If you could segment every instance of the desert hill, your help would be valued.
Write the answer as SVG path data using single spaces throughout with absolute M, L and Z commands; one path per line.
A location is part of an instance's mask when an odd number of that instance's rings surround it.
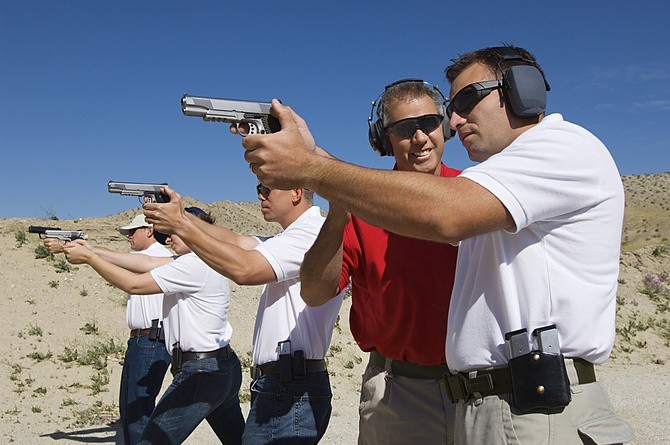
M 637 175 L 623 176 L 623 181 L 626 192 L 626 207 L 624 227 L 622 239 L 622 249 L 628 252 L 644 246 L 662 242 L 670 238 L 670 221 L 668 217 L 670 213 L 670 172 L 661 174 Z
M 91 243 L 119 250 L 128 250 L 127 240 L 116 231 L 116 227 L 127 224 L 140 209 L 136 208 L 105 217 L 55 221 L 39 219 L 0 219 L 0 311 L 4 316 L 0 339 L 5 347 L 0 363 L 0 443 L 65 443 L 88 442 L 114 443 L 118 440 L 118 390 L 122 359 L 128 334 L 125 322 L 125 295 L 105 282 L 88 266 L 70 267 L 60 256 L 40 258 L 40 242 L 35 235 L 26 234 L 28 225 L 56 225 L 69 230 L 78 229 L 86 231 Z M 619 414 L 635 427 L 638 443 L 666 443 L 670 430 L 663 421 L 670 409 L 669 373 L 670 339 L 670 173 L 623 177 L 627 199 L 623 236 L 618 298 L 617 335 L 612 358 L 598 369 L 598 375 L 608 389 Z M 334 413 L 323 443 L 356 443 L 359 379 L 368 358 L 353 342 L 348 325 L 349 298 L 343 305 L 328 357 L 334 395 Z M 238 203 L 223 201 L 207 204 L 185 197 L 185 205 L 196 205 L 214 213 L 219 224 L 244 234 L 267 235 L 277 233 L 281 227 L 264 222 L 257 203 Z M 234 330 L 232 346 L 248 366 L 254 319 L 261 287 L 241 287 L 231 283 L 231 320 Z M 203 423 L 186 443 L 206 444 L 215 443 L 215 437 Z M 242 395 L 248 411 L 248 378 L 245 374 Z M 172 379 L 168 373 L 165 384 Z

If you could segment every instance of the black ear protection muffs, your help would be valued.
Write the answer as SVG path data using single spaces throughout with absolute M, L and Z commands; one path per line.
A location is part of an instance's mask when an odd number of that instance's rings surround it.
M 374 102 L 373 100 L 370 116 L 368 119 L 369 133 L 369 142 L 374 151 L 381 156 L 393 156 L 393 149 L 387 132 L 383 124 L 382 119 L 373 120 L 374 110 L 381 96 L 381 93 Z M 409 82 L 423 83 L 429 88 L 437 91 L 444 101 L 438 106 L 438 112 L 446 121 L 446 106 L 447 100 L 438 87 L 427 82 L 421 79 L 409 78 L 411 79 L 403 79 L 390 84 L 385 87 L 384 92 L 396 85 Z M 443 133 L 445 142 L 456 134 L 449 128 L 449 124 L 443 120 L 442 124 Z
M 498 47 L 493 49 L 504 59 L 498 66 L 499 70 L 503 73 L 502 82 L 502 90 L 505 98 L 515 116 L 524 117 L 538 116 L 546 111 L 546 92 L 550 90 L 550 86 L 535 62 L 523 57 L 521 53 L 514 47 Z M 518 60 L 527 64 L 513 65 L 503 72 L 501 63 L 517 61 Z

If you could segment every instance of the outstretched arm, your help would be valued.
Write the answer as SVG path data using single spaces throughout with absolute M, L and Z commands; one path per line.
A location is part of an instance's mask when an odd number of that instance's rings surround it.
M 300 270 L 301 290 L 301 297 L 308 306 L 321 306 L 337 295 L 342 267 L 342 257 L 343 231 L 350 219 L 350 215 L 345 211 L 335 206 L 331 205 L 326 219 L 315 242 L 306 254 Z
M 371 224 L 405 236 L 443 242 L 456 242 L 481 234 L 501 229 L 514 229 L 514 221 L 504 205 L 490 192 L 475 182 L 465 178 L 445 178 L 413 172 L 375 170 L 350 164 L 318 154 L 317 150 L 307 142 L 304 133 L 308 131 L 304 121 L 290 109 L 273 100 L 272 111 L 281 122 L 282 131 L 266 135 L 251 135 L 243 138 L 242 143 L 246 150 L 245 158 L 260 181 L 271 188 L 288 189 L 302 187 L 309 188 L 330 201 Z
M 156 257 L 143 254 L 138 254 L 119 252 L 106 249 L 95 248 L 94 252 L 98 254 L 103 259 L 109 262 L 132 272 L 139 273 L 144 273 L 173 261 L 173 257 Z
M 130 294 L 140 295 L 157 294 L 162 293 L 162 291 L 149 272 L 147 272 L 139 275 L 102 259 L 99 255 L 80 244 L 71 242 L 66 244 L 63 248 L 68 261 L 73 264 L 88 264 L 106 280 L 116 287 Z
M 195 224 L 190 221 L 179 229 L 177 234 L 192 251 L 213 269 L 240 285 L 255 285 L 264 284 L 276 281 L 274 270 L 262 254 L 255 250 L 248 250 L 232 243 L 217 239 L 202 230 L 199 224 Z M 252 238 L 255 246 L 258 241 Z
M 95 253 L 101 258 L 115 265 L 135 273 L 144 273 L 163 265 L 173 261 L 173 257 L 155 257 L 143 254 L 120 252 L 114 251 L 106 248 L 91 246 L 88 242 L 81 240 L 76 240 L 71 243 L 80 245 Z
M 97 254 L 103 259 L 132 272 L 139 273 L 143 273 L 173 261 L 172 257 L 155 257 L 142 254 L 134 254 L 114 251 L 106 248 L 94 246 L 84 240 L 77 240 L 67 243 L 62 243 L 56 239 L 45 239 L 43 244 L 53 253 L 57 253 L 64 252 L 64 246 L 68 244 L 74 244 L 82 246 L 88 250 Z
M 259 243 L 254 237 L 243 237 L 219 226 L 215 232 L 211 230 L 212 225 L 194 217 L 188 217 L 182 206 L 181 196 L 167 186 L 164 191 L 170 198 L 170 202 L 163 204 L 144 204 L 144 211 L 148 222 L 153 223 L 156 230 L 166 233 L 170 233 L 178 235 L 190 249 L 210 267 L 238 284 L 245 285 L 257 285 L 276 281 L 276 277 L 273 269 L 263 255 L 252 249 Z
M 210 224 L 192 215 L 188 214 L 189 220 L 197 226 L 202 231 L 213 238 L 220 241 L 229 243 L 239 247 L 245 250 L 251 250 L 258 244 L 258 240 L 250 236 L 239 235 L 224 227 Z
M 194 225 L 206 234 L 215 239 L 231 244 L 235 245 L 246 250 L 252 250 L 258 242 L 253 237 L 240 235 L 233 232 L 223 227 L 212 225 L 185 211 L 182 201 L 182 196 L 169 187 L 163 187 L 163 192 L 170 197 L 169 203 L 148 203 L 143 205 L 143 209 L 147 222 L 153 224 L 154 229 L 162 233 L 169 234 L 176 234 L 181 236 L 181 232 L 186 225 Z

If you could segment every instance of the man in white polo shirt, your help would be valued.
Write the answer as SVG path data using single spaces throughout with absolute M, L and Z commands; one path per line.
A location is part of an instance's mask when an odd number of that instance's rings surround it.
M 276 188 L 309 187 L 333 203 L 370 223 L 402 235 L 459 244 L 456 274 L 447 325 L 446 358 L 451 374 L 447 379 L 451 399 L 456 402 L 455 443 L 591 443 L 610 444 L 630 441 L 634 437 L 630 426 L 617 417 L 603 388 L 595 377 L 594 366 L 607 360 L 614 342 L 616 295 L 624 196 L 620 175 L 608 150 L 593 134 L 555 114 L 545 115 L 547 82 L 533 55 L 522 48 L 507 46 L 480 49 L 460 56 L 446 71 L 451 88 L 447 114 L 471 160 L 479 163 L 453 178 L 366 169 L 319 155 L 303 120 L 275 100 L 271 106 L 283 129 L 270 135 L 251 135 L 243 138 L 245 157 L 260 180 Z
M 229 345 L 233 329 L 228 321 L 229 291 L 227 279 L 206 265 L 174 234 L 166 239 L 178 256 L 174 259 L 115 253 L 111 263 L 81 242 L 68 243 L 64 248 L 67 259 L 74 264 L 87 263 L 112 284 L 128 292 L 149 298 L 158 291 L 164 292 L 163 311 L 166 346 L 171 356 L 173 382 L 160 399 L 140 437 L 139 443 L 182 443 L 202 420 L 206 419 L 222 443 L 231 444 L 239 443 L 244 429 L 244 420 L 240 408 L 238 394 L 241 383 L 241 365 L 236 355 Z M 213 224 L 213 218 L 197 207 L 186 209 L 207 224 Z
M 129 445 L 136 444 L 155 406 L 155 401 L 160 391 L 164 377 L 170 362 L 170 355 L 165 349 L 161 331 L 163 318 L 162 310 L 163 294 L 159 293 L 151 296 L 127 295 L 127 322 L 130 332 L 123 364 L 119 397 L 119 407 L 122 429 L 125 443 Z M 155 234 L 152 226 L 147 223 L 143 214 L 137 214 L 128 225 L 120 227 L 118 231 L 128 238 L 132 252 L 157 257 L 171 257 L 172 253 L 156 240 L 161 234 Z M 62 247 L 58 240 L 46 238 L 44 243 L 53 253 L 62 252 Z M 99 247 L 92 248 L 103 257 L 111 250 Z
M 307 307 L 300 295 L 299 270 L 305 253 L 314 242 L 324 221 L 319 208 L 313 205 L 313 193 L 307 189 L 271 190 L 259 183 L 257 191 L 265 221 L 279 223 L 285 231 L 262 242 L 257 238 L 238 235 L 222 227 L 208 226 L 183 212 L 180 195 L 166 187 L 170 202 L 166 204 L 144 204 L 145 216 L 161 231 L 176 234 L 201 258 L 211 267 L 239 284 L 246 285 L 265 284 L 258 310 L 254 332 L 251 395 L 251 408 L 244 431 L 243 444 L 293 443 L 309 444 L 318 442 L 325 432 L 330 418 L 332 393 L 324 359 L 329 347 L 333 329 L 342 301 L 342 294 L 317 308 Z

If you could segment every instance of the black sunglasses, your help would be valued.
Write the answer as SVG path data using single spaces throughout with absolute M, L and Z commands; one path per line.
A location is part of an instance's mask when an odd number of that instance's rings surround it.
M 133 228 L 128 230 L 129 235 L 132 236 L 133 236 L 135 232 L 139 229 L 144 228 L 149 228 L 147 227 L 136 227 L 138 228 Z
M 262 184 L 258 183 L 256 187 L 257 194 L 259 194 L 265 198 L 267 199 L 270 193 L 271 189 Z
M 466 86 L 459 91 L 451 100 L 447 106 L 446 113 L 449 119 L 450 119 L 454 111 L 460 114 L 470 109 L 494 90 L 502 87 L 501 81 L 496 80 L 491 81 L 477 82 Z
M 423 116 L 412 118 L 403 119 L 390 124 L 386 128 L 387 132 L 403 138 L 409 138 L 413 136 L 418 128 L 425 134 L 429 134 L 439 127 L 443 120 L 443 116 L 436 114 L 429 114 Z

